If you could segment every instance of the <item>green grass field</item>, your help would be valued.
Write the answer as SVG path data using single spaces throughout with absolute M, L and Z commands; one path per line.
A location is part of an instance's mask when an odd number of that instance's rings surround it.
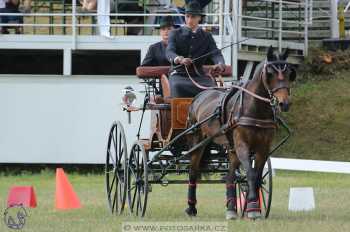
M 189 219 L 184 213 L 187 192 L 185 185 L 175 185 L 166 187 L 154 186 L 149 196 L 149 203 L 145 218 L 141 219 L 127 214 L 120 216 L 111 215 L 107 209 L 103 175 L 92 175 L 70 174 L 69 178 L 80 198 L 84 208 L 70 211 L 58 211 L 54 209 L 55 175 L 51 172 L 45 172 L 39 175 L 0 176 L 0 209 L 5 211 L 8 189 L 13 185 L 34 185 L 38 200 L 38 207 L 30 210 L 26 225 L 23 231 L 43 232 L 56 231 L 68 232 L 85 231 L 121 231 L 121 223 L 127 221 L 186 221 L 191 220 L 200 221 L 225 221 L 224 216 L 224 185 L 198 185 L 198 216 L 194 219 Z M 329 232 L 350 231 L 350 223 L 349 219 L 350 209 L 349 195 L 350 185 L 350 175 L 330 174 L 286 172 L 278 172 L 274 179 L 272 211 L 269 220 L 250 221 L 243 219 L 229 222 L 230 231 L 267 231 L 271 232 L 306 231 Z M 295 213 L 288 212 L 288 200 L 289 188 L 298 186 L 310 186 L 314 188 L 316 200 L 316 210 L 311 212 Z M 2 221 L 0 231 L 10 231 Z
M 349 92 L 350 86 L 350 79 L 348 76 L 348 71 L 344 70 L 331 77 L 324 77 L 325 79 L 332 78 L 329 80 L 315 80 L 300 84 L 300 83 L 292 89 L 292 105 L 290 111 L 284 115 L 289 125 L 293 129 L 294 133 L 290 140 L 273 156 L 279 156 L 291 158 L 312 159 L 329 160 L 350 161 L 350 125 L 349 121 L 350 117 L 350 96 Z

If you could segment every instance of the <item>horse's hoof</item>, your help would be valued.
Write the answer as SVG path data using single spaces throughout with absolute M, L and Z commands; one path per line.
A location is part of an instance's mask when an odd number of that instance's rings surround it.
M 227 210 L 229 211 L 226 211 L 226 219 L 229 220 L 234 220 L 238 218 L 238 216 L 236 212 L 231 210 Z
M 248 218 L 253 220 L 257 219 L 261 219 L 261 212 L 259 211 L 250 211 L 252 212 L 248 212 L 247 215 Z
M 192 207 L 190 207 L 186 209 L 185 212 L 186 212 L 188 216 L 193 217 L 197 215 L 197 209 Z

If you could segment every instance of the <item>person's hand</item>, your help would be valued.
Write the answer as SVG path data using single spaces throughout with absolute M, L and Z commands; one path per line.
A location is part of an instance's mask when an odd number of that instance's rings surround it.
M 215 73 L 216 73 L 220 74 L 224 72 L 226 67 L 224 64 L 217 64 L 215 65 L 214 65 L 213 69 Z
M 192 64 L 192 59 L 188 58 L 180 57 L 178 57 L 177 63 L 183 65 L 188 66 Z

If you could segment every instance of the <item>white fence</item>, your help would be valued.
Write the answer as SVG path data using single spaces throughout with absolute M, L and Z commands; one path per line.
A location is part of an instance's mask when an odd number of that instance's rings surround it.
M 273 170 L 274 169 L 284 170 L 303 171 L 321 172 L 334 173 L 339 173 L 350 174 L 350 162 L 325 161 L 317 160 L 292 159 L 284 158 L 271 158 Z

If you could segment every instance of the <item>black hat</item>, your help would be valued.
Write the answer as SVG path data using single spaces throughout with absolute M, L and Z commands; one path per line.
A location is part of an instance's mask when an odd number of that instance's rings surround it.
M 166 17 L 161 17 L 159 24 L 160 24 L 159 28 L 169 27 L 173 27 L 175 26 L 174 23 L 172 16 L 164 16 Z
M 194 1 L 196 0 L 192 1 L 188 4 L 186 5 L 185 10 L 185 14 L 197 15 L 204 16 L 205 14 L 203 13 L 201 5 L 196 1 Z

